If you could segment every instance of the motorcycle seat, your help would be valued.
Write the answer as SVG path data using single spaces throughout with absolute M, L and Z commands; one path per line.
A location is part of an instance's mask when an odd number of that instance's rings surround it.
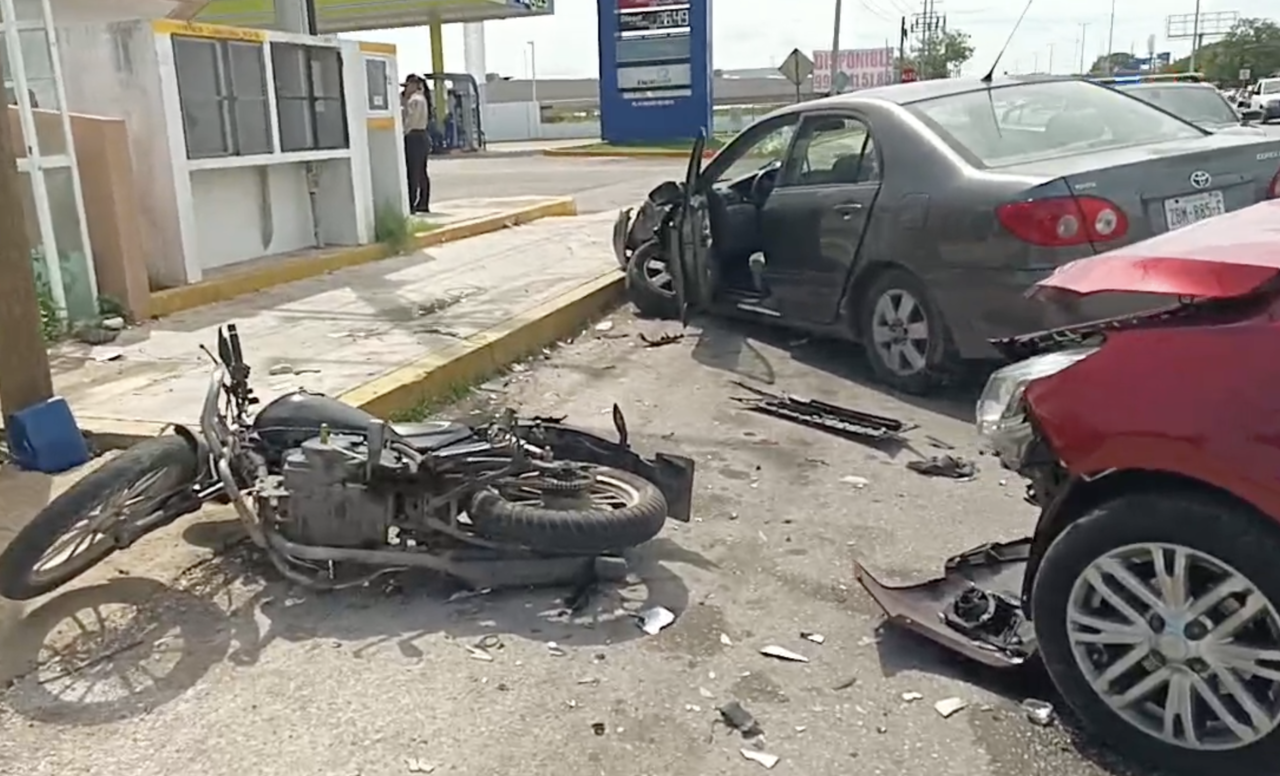
M 473 431 L 469 426 L 459 423 L 443 421 L 433 421 L 417 423 L 396 423 L 390 425 L 391 430 L 400 437 L 415 450 L 426 452 L 438 450 L 464 440 L 472 435 Z

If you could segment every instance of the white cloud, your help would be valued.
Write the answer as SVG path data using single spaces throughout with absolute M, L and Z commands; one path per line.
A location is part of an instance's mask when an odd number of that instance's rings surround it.
M 764 67 L 778 64 L 796 46 L 807 53 L 831 46 L 834 0 L 713 0 L 713 66 L 720 68 Z M 593 77 L 597 75 L 596 0 L 557 0 L 555 16 L 494 22 L 485 24 L 487 70 L 515 77 L 528 77 L 528 41 L 534 41 L 538 77 Z M 1085 66 L 1106 49 L 1112 0 L 1074 0 L 1068 7 L 1045 0 L 1036 0 L 1001 63 L 1000 70 L 1049 69 L 1062 74 L 1075 71 L 1080 65 L 1082 24 Z M 949 27 L 970 33 L 977 50 L 966 71 L 976 74 L 990 66 L 1022 8 L 1020 4 L 988 0 L 936 0 L 936 12 L 947 16 Z M 1172 51 L 1177 59 L 1190 51 L 1190 42 L 1165 40 L 1165 19 L 1168 14 L 1194 12 L 1192 0 L 1174 5 L 1154 0 L 1129 0 L 1116 3 L 1113 49 L 1145 51 L 1149 34 L 1156 37 L 1156 51 Z M 922 10 L 907 0 L 844 0 L 841 48 L 897 45 L 901 15 Z M 358 33 L 354 37 L 397 44 L 402 71 L 430 72 L 430 45 L 426 27 Z M 1203 0 L 1202 12 L 1237 10 L 1242 16 L 1265 16 L 1275 0 Z M 461 24 L 445 28 L 444 43 L 446 70 L 459 73 L 464 68 Z

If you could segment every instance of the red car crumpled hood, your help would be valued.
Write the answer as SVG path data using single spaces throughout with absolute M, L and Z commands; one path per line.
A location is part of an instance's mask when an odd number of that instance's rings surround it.
M 1245 295 L 1280 273 L 1280 200 L 1269 200 L 1129 245 L 1063 265 L 1049 277 L 1037 283 L 1032 293 L 1049 288 L 1084 294 L 1107 292 L 1131 292 L 1209 298 L 1224 298 Z

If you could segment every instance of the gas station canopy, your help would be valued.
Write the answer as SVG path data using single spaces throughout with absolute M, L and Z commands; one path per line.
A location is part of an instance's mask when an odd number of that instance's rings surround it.
M 323 34 L 404 27 L 426 26 L 434 21 L 442 23 L 469 22 L 548 15 L 553 13 L 555 0 L 315 0 L 318 33 Z M 199 14 L 197 21 L 215 24 L 246 27 L 270 27 L 276 19 L 273 0 L 211 0 Z

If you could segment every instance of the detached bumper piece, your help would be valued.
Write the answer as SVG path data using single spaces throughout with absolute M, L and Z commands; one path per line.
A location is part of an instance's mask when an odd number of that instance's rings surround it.
M 882 609 L 891 623 L 906 628 L 980 663 L 999 668 L 1009 668 L 1021 665 L 1036 652 L 1036 645 L 1032 624 L 1023 613 L 1020 601 L 1023 576 L 1031 545 L 1030 538 L 1014 542 L 984 545 L 948 559 L 943 578 L 913 586 L 891 587 L 876 580 L 862 565 L 855 563 L 855 577 Z
M 844 437 L 873 441 L 885 441 L 904 442 L 903 434 L 913 429 L 913 425 L 893 418 L 876 415 L 816 400 L 805 399 L 785 394 L 775 394 L 735 380 L 735 385 L 753 393 L 754 397 L 735 397 L 735 401 L 751 411 L 779 418 L 825 431 Z

